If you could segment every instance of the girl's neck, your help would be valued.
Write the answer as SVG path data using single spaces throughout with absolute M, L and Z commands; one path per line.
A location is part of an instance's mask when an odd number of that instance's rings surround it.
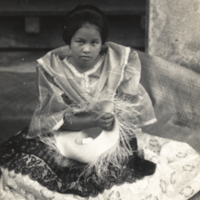
M 94 62 L 90 63 L 83 64 L 83 63 L 76 62 L 76 60 L 71 56 L 72 57 L 68 57 L 68 61 L 75 67 L 78 72 L 82 74 L 88 71 L 94 67 L 101 57 L 100 53 L 95 60 Z

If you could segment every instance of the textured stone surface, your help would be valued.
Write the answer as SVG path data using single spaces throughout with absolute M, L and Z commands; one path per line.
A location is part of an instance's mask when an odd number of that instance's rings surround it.
M 147 52 L 152 55 L 156 55 L 165 59 L 189 68 L 195 71 L 200 72 L 200 0 L 153 0 L 149 0 L 148 29 L 148 35 Z

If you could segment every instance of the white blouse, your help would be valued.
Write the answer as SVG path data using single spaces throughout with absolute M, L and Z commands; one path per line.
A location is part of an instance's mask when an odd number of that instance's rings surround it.
M 97 62 L 93 68 L 83 73 L 81 73 L 69 62 L 67 58 L 66 58 L 62 61 L 68 66 L 72 73 L 74 77 L 74 78 L 81 88 L 86 92 L 91 95 L 93 95 L 95 92 L 96 86 L 98 83 L 102 68 L 105 56 L 106 55 L 102 55 L 98 62 Z

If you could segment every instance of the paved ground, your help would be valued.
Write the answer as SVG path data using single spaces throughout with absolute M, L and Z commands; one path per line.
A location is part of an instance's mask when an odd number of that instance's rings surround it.
M 0 72 L 22 72 L 35 72 L 37 62 L 36 60 L 44 55 L 48 50 L 39 51 L 33 50 L 35 51 L 26 51 L 28 50 L 20 51 L 15 51 L 17 50 L 12 51 L 6 50 L 8 51 L 0 51 L 1 56 L 0 59 Z

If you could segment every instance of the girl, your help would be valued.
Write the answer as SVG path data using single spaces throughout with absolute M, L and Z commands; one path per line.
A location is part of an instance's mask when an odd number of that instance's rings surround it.
M 54 195 L 62 194 L 75 194 L 84 197 L 95 196 L 114 185 L 129 182 L 133 182 L 147 175 L 152 175 L 155 171 L 155 164 L 143 159 L 142 153 L 138 153 L 136 135 L 141 132 L 141 127 L 156 122 L 152 105 L 148 94 L 139 82 L 140 76 L 140 61 L 136 52 L 127 47 L 106 41 L 108 33 L 108 25 L 104 14 L 96 7 L 84 4 L 78 6 L 68 14 L 63 32 L 63 38 L 67 46 L 51 51 L 38 61 L 38 78 L 39 102 L 31 121 L 29 129 L 25 129 L 11 139 L 1 147 L 1 167 L 7 172 L 14 170 L 13 175 L 8 172 L 9 176 L 23 175 L 29 175 L 29 181 L 23 190 L 18 190 L 18 195 L 42 198 L 48 198 L 48 191 L 54 191 Z M 102 141 L 101 146 L 95 146 L 86 154 L 80 152 L 76 154 L 70 153 L 76 151 L 73 136 L 83 130 L 87 130 L 87 137 L 82 137 L 80 143 L 87 145 L 99 140 L 98 136 L 104 133 L 106 139 Z M 35 189 L 28 190 L 29 182 L 34 180 Z M 110 141 L 107 147 L 106 141 Z

